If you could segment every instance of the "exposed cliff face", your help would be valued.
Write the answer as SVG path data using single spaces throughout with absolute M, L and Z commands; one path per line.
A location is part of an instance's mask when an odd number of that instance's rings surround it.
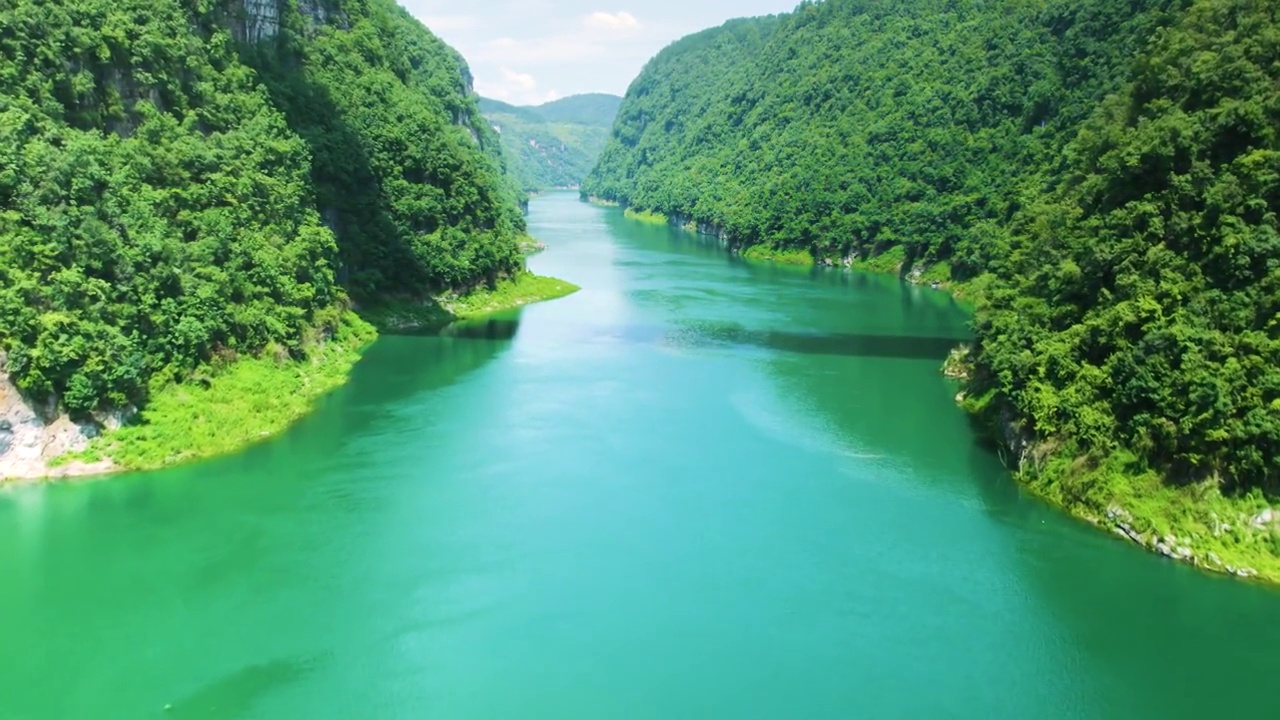
M 241 0 L 241 21 L 236 36 L 239 41 L 256 42 L 273 37 L 279 32 L 280 0 Z
M 311 25 L 325 24 L 331 21 L 345 29 L 349 26 L 340 11 L 326 7 L 323 0 L 296 0 L 296 3 L 288 0 L 233 0 L 228 10 L 233 19 L 231 23 L 232 34 L 238 41 L 253 43 L 274 38 L 280 31 L 282 14 L 296 6 L 297 12 Z

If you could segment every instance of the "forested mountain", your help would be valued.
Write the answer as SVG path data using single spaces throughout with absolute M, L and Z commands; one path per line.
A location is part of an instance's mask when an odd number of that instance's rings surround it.
M 577 187 L 594 165 L 608 138 L 621 98 L 604 94 L 583 94 L 564 98 L 537 106 L 515 106 L 495 100 L 480 98 L 480 109 L 494 130 L 500 135 L 509 173 L 522 190 L 532 192 L 559 187 Z
M 873 255 L 893 250 L 922 261 L 949 260 L 959 275 L 982 270 L 990 225 L 1006 218 L 1096 102 L 1119 86 L 1129 58 L 1154 29 L 1167 22 L 1173 0 L 1032 0 L 1025 2 L 962 0 L 912 0 L 902 3 L 835 0 L 801 4 L 793 14 L 735 21 L 681 40 L 654 57 L 630 87 L 610 143 L 584 191 L 644 210 L 681 215 L 722 228 L 739 243 L 806 248 L 822 256 Z
M 1266 0 L 1199 0 L 1171 27 L 1154 35 L 1118 92 L 1099 105 L 1074 136 L 1044 191 L 1028 197 L 1028 207 L 1013 218 L 1008 247 L 1000 247 L 987 265 L 995 274 L 978 320 L 980 373 L 973 390 L 1000 396 L 1036 434 L 1067 440 L 1075 452 L 1099 458 L 1124 450 L 1111 464 L 1154 468 L 1179 484 L 1209 480 L 1226 488 L 1280 493 L 1280 166 L 1280 5 Z M 1081 482 L 1063 489 L 1073 496 L 1087 497 L 1091 483 Z
M 211 358 L 264 351 L 293 354 L 332 331 L 349 296 L 365 301 L 475 284 L 520 268 L 517 240 L 524 227 L 514 196 L 503 184 L 496 137 L 479 116 L 461 58 L 390 0 L 241 0 L 214 4 L 184 0 L 17 0 L 0 9 L 0 340 L 13 381 L 37 401 L 56 395 L 73 414 L 144 400 L 152 378 L 183 377 Z
M 622 101 L 622 97 L 601 93 L 588 93 L 565 97 L 531 108 L 540 116 L 548 122 L 557 123 L 570 123 L 591 126 L 611 128 Z
M 1280 5 L 1268 0 L 911 0 L 805 2 L 789 15 L 733 22 L 679 41 L 651 60 L 626 94 L 611 140 L 582 193 L 713 226 L 734 245 L 803 250 L 818 259 L 859 260 L 966 282 L 979 303 L 968 402 L 1019 454 L 1024 476 L 1049 495 L 1095 518 L 1136 516 L 1142 538 L 1180 530 L 1213 544 L 1222 532 L 1280 555 L 1280 539 L 1244 532 L 1234 518 L 1219 528 L 1216 497 L 1280 492 L 1280 90 Z

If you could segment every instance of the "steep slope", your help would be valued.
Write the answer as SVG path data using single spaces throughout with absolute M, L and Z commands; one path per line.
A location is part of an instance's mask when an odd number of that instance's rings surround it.
M 1196 3 L 1174 26 L 1156 36 L 1123 90 L 1097 108 L 1067 149 L 1065 169 L 1054 176 L 1055 185 L 1015 220 L 1012 250 L 992 262 L 995 278 L 979 317 L 978 373 L 972 385 L 975 405 L 1015 416 L 1035 458 L 1034 479 L 1050 495 L 1100 516 L 1113 507 L 1159 498 L 1155 511 L 1177 518 L 1177 526 L 1219 536 L 1224 522 L 1235 540 L 1280 552 L 1280 536 L 1247 532 L 1264 506 L 1261 494 L 1280 495 L 1280 8 L 1264 0 L 1206 0 Z M 1220 493 L 1251 496 L 1243 524 L 1234 508 L 1216 503 Z M 1170 529 L 1144 517 L 1139 532 L 1165 533 Z M 1173 494 L 1158 484 L 1161 477 L 1188 491 Z
M 514 106 L 494 100 L 480 99 L 480 108 L 493 130 L 500 135 L 508 169 L 515 182 L 527 193 L 558 187 L 577 187 L 594 165 L 607 140 L 621 97 L 601 94 L 589 94 L 568 97 L 538 106 Z
M 652 60 L 628 91 L 610 142 L 582 192 L 712 227 L 736 246 L 865 264 L 943 280 L 967 279 L 979 303 L 966 404 L 992 426 L 1026 480 L 1041 493 L 1152 548 L 1210 567 L 1280 579 L 1280 514 L 1265 510 L 1280 488 L 1280 165 L 1280 35 L 1276 4 L 1262 0 L 1031 0 L 1008 2 L 830 0 L 803 4 L 791 15 L 737 22 L 679 41 Z
M 346 297 L 423 296 L 435 289 L 469 287 L 519 270 L 522 222 L 512 194 L 504 189 L 496 140 L 478 115 L 461 58 L 389 0 L 263 1 L 211 5 L 184 0 L 21 0 L 0 10 L 0 350 L 14 385 L 47 416 L 64 410 L 81 420 L 98 411 L 145 403 L 153 389 L 244 355 L 302 358 L 342 328 Z
M 982 270 L 992 223 L 1005 219 L 1095 101 L 1119 85 L 1122 65 L 1177 0 L 1125 2 L 1045 0 L 993 3 L 941 0 L 888 3 L 869 0 L 836 0 L 803 4 L 789 15 L 738 21 L 681 40 L 652 59 L 629 89 L 608 147 L 583 189 L 587 194 L 720 227 L 736 244 L 804 249 L 822 257 L 864 257 L 888 253 L 900 260 L 947 261 L 961 277 Z
M 496 138 L 482 120 L 471 92 L 471 77 L 461 57 L 390 0 L 348 0 L 314 16 L 298 13 L 283 13 L 283 25 L 271 41 L 242 46 L 243 59 L 259 70 L 274 103 L 312 150 L 314 182 L 322 215 L 338 237 L 344 282 L 358 298 L 417 293 L 435 287 L 463 288 L 514 271 L 521 262 L 515 241 L 524 228 L 514 198 L 501 182 L 501 152 Z

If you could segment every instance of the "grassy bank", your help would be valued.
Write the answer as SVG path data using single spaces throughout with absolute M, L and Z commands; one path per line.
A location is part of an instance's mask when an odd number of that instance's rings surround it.
M 93 441 L 86 450 L 59 459 L 93 462 L 108 458 L 121 470 L 152 469 L 233 452 L 261 439 L 279 433 L 308 412 L 319 397 L 343 383 L 365 347 L 377 336 L 373 327 L 348 310 L 331 338 L 313 343 L 303 359 L 276 358 L 271 351 L 257 357 L 241 358 L 220 367 L 210 367 L 184 383 L 169 383 L 155 388 L 137 423 L 119 429 Z
M 808 251 L 800 249 L 779 249 L 764 245 L 753 245 L 744 249 L 741 253 L 742 257 L 752 260 L 768 261 L 792 265 L 810 266 L 815 264 L 815 259 Z
M 525 272 L 511 279 L 501 281 L 493 288 L 482 288 L 460 297 L 446 297 L 441 299 L 442 306 L 457 319 L 467 319 L 570 295 L 581 288 L 573 284 L 554 278 L 536 275 Z
M 1256 491 L 1244 496 L 1223 495 L 1215 478 L 1192 484 L 1175 485 L 1122 450 L 1102 459 L 1081 457 L 1059 443 L 1041 442 L 1020 470 L 1015 468 L 1012 478 L 1030 492 L 1073 516 L 1150 551 L 1208 571 L 1280 583 L 1280 523 L 1259 522 L 1260 516 L 1280 502 Z M 945 263 L 916 267 L 906 275 L 901 271 L 906 259 L 899 246 L 883 254 L 855 260 L 849 266 L 857 270 L 896 275 L 917 284 L 934 283 L 959 299 L 970 300 L 982 296 L 983 280 L 954 282 Z M 987 423 L 999 413 L 989 398 L 963 400 L 964 408 Z M 968 377 L 968 360 L 954 352 L 942 371 L 961 382 Z M 742 255 L 756 259 L 786 262 L 777 252 L 763 246 L 752 246 Z M 991 434 L 999 438 L 999 429 L 992 429 Z
M 669 219 L 667 215 L 661 213 L 650 211 L 637 211 L 628 207 L 624 212 L 624 216 L 629 219 L 656 225 L 665 225 L 669 223 Z
M 445 294 L 424 300 L 403 301 L 389 300 L 359 309 L 359 315 L 382 331 L 399 332 L 437 329 L 457 320 L 466 319 L 511 309 L 537 302 L 559 298 L 576 292 L 580 287 L 564 281 L 525 272 L 514 277 L 501 280 L 492 288 L 480 288 L 464 295 Z
M 1108 458 L 1092 461 L 1062 453 L 1054 454 L 1037 467 L 1030 467 L 1017 474 L 1019 481 L 1035 494 L 1060 507 L 1071 514 L 1152 551 L 1207 570 L 1280 583 L 1280 529 L 1275 524 L 1254 521 L 1271 506 L 1259 491 L 1239 497 L 1224 496 L 1214 479 L 1179 487 L 1168 484 L 1159 474 L 1140 465 L 1134 456 L 1118 451 Z
M 1007 458 L 1016 481 L 1035 495 L 1074 516 L 1147 550 L 1208 571 L 1280 584 L 1280 523 L 1267 521 L 1266 515 L 1278 502 L 1256 490 L 1240 495 L 1224 495 L 1217 477 L 1178 484 L 1140 462 L 1133 454 L 1118 449 L 1105 457 L 1083 456 L 1060 440 L 1024 438 L 1028 445 L 1021 458 Z M 961 397 L 961 404 L 998 443 L 1002 435 L 999 401 L 991 394 L 978 398 Z M 967 377 L 967 361 L 953 357 L 948 359 L 948 375 Z
M 312 341 L 302 360 L 269 350 L 256 357 L 242 357 L 223 364 L 206 367 L 184 382 L 157 383 L 137 421 L 94 440 L 86 450 L 57 458 L 54 465 L 78 461 L 92 464 L 108 459 L 116 470 L 149 470 L 234 452 L 281 432 L 310 411 L 320 397 L 344 383 L 363 350 L 378 336 L 374 320 L 395 328 L 397 322 L 427 323 L 438 327 L 455 320 L 475 317 L 573 293 L 578 287 L 560 280 L 526 273 L 463 296 L 442 296 L 430 302 L 381 307 L 358 314 L 347 310 L 330 338 Z
M 955 281 L 952 277 L 950 265 L 946 262 L 916 263 L 908 270 L 904 271 L 907 260 L 903 246 L 895 246 L 878 255 L 851 258 L 848 266 L 856 270 L 886 274 L 894 274 L 915 284 L 929 285 L 948 290 L 958 297 L 969 296 L 969 284 Z M 843 262 L 837 258 L 832 261 Z

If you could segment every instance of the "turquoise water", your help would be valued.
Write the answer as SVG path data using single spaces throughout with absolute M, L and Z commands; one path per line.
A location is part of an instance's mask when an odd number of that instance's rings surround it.
M 1275 715 L 1272 671 L 1280 594 L 1171 564 L 1069 520 L 1017 491 L 993 456 L 978 447 L 938 368 L 949 344 L 966 336 L 964 313 L 944 295 L 881 277 L 744 263 L 688 234 L 625 220 L 620 214 L 557 193 L 532 202 L 530 228 L 551 247 L 531 267 L 584 286 L 576 295 L 432 337 L 385 337 L 373 346 L 347 384 L 289 433 L 236 456 L 177 469 L 91 482 L 0 491 L 0 718 L 846 718 L 855 717 L 1164 718 Z

